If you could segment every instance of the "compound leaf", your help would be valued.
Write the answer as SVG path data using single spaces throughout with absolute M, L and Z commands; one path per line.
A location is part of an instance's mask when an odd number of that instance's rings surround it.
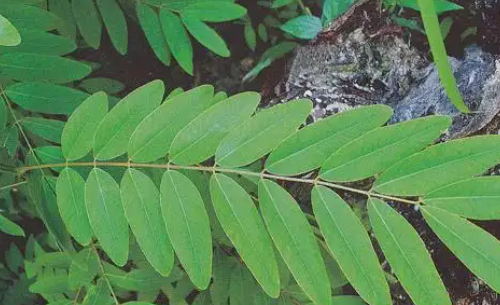
M 227 135 L 219 145 L 215 154 L 215 160 L 218 165 L 225 167 L 240 167 L 252 163 L 267 154 L 274 148 L 284 139 L 294 133 L 310 113 L 312 109 L 312 103 L 307 100 L 296 100 L 261 111 L 239 127 Z
M 191 121 L 202 113 L 208 108 L 213 105 L 212 98 L 214 91 L 213 86 L 205 85 L 193 89 L 175 96 L 169 99 L 144 119 L 135 130 L 132 135 L 128 147 L 128 153 L 131 160 L 138 162 L 150 162 L 165 156 L 168 152 L 176 134 Z
M 423 199 L 427 205 L 433 206 L 464 217 L 472 219 L 485 220 L 495 220 L 500 219 L 500 177 L 494 176 L 478 177 L 458 182 L 441 188 L 426 195 Z
M 455 140 L 432 146 L 421 152 L 403 160 L 396 164 L 381 175 L 374 185 L 374 189 L 378 192 L 387 194 L 407 196 L 418 195 L 424 195 L 443 186 L 466 179 L 483 172 L 500 161 L 500 136 L 496 135 L 485 135 Z
M 78 28 L 83 38 L 88 45 L 94 49 L 98 49 L 100 45 L 102 32 L 102 26 L 101 19 L 93 1 L 89 0 L 71 0 L 72 8 L 74 17 Z
M 226 1 L 200 1 L 189 5 L 182 10 L 181 11 L 182 14 L 202 21 L 213 22 L 224 22 L 233 20 L 238 19 L 246 15 L 247 11 L 244 7 L 237 4 Z
M 313 210 L 320 229 L 330 250 L 347 278 L 362 298 L 371 304 L 383 305 L 392 304 L 388 286 L 378 259 L 367 232 L 364 226 L 346 202 L 339 196 L 335 192 L 324 186 L 314 186 L 312 193 L 312 200 Z
M 184 71 L 193 76 L 193 48 L 189 37 L 179 17 L 165 8 L 161 8 L 159 15 L 160 21 L 164 37 L 172 54 Z
M 50 55 L 26 53 L 8 53 L 0 56 L 0 67 L 2 75 L 9 77 L 16 80 L 25 81 L 39 81 L 57 83 L 66 83 L 84 78 L 91 73 L 91 67 L 86 64 L 66 58 Z
M 189 165 L 198 163 L 210 157 L 215 153 L 220 141 L 231 131 L 251 116 L 255 110 L 260 100 L 259 94 L 252 92 L 245 92 L 226 99 L 215 104 L 193 120 L 178 133 L 173 142 L 170 151 L 172 162 L 182 165 Z
M 85 181 L 78 172 L 70 168 L 66 168 L 61 171 L 56 185 L 57 202 L 61 216 L 69 231 L 75 239 L 78 242 L 83 245 L 88 245 L 90 242 L 93 234 L 90 226 L 85 203 Z
M 171 54 L 164 36 L 162 30 L 159 17 L 157 13 L 148 5 L 144 4 L 140 2 L 137 2 L 136 8 L 138 20 L 140 25 L 143 30 L 148 41 L 155 54 L 160 61 L 165 65 L 169 66 L 171 61 Z
M 94 168 L 89 175 L 85 187 L 85 202 L 91 226 L 101 246 L 113 262 L 119 266 L 123 266 L 127 262 L 129 249 L 129 231 L 120 197 L 120 190 L 118 185 L 111 175 L 99 168 Z
M 125 173 L 121 182 L 121 199 L 127 219 L 139 245 L 147 259 L 155 269 L 163 276 L 168 276 L 173 267 L 174 259 L 173 249 L 167 233 L 164 221 L 162 217 L 160 203 L 160 195 L 158 190 L 153 181 L 145 174 L 135 169 L 128 169 Z
M 73 113 L 68 120 L 63 130 L 61 144 L 64 157 L 68 160 L 74 160 L 82 158 L 90 152 L 93 143 L 94 135 L 99 125 L 106 115 L 108 110 L 108 102 L 107 95 L 102 92 L 98 92 L 86 99 Z
M 230 57 L 230 52 L 225 42 L 219 35 L 216 31 L 203 22 L 198 19 L 191 17 L 188 15 L 181 15 L 182 22 L 188 31 L 196 40 L 216 54 L 225 57 Z
M 372 228 L 386 258 L 396 276 L 415 304 L 420 305 L 451 305 L 446 289 L 442 282 L 431 258 L 422 240 L 416 231 L 406 220 L 406 219 L 384 202 L 379 199 L 371 198 L 368 204 L 368 211 Z
M 70 114 L 88 97 L 87 93 L 67 87 L 46 83 L 38 82 L 22 82 L 13 84 L 7 87 L 6 93 L 10 100 L 16 104 L 29 111 L 48 114 Z
M 115 48 L 121 55 L 125 55 L 127 53 L 128 39 L 128 35 L 126 19 L 124 14 L 116 0 L 97 0 L 96 2 L 102 17 L 105 26 L 112 42 Z
M 330 304 L 330 288 L 329 281 L 324 263 L 316 240 L 314 236 L 310 225 L 299 207 L 297 203 L 289 193 L 274 182 L 262 179 L 259 183 L 259 190 L 260 208 L 268 230 L 280 254 L 297 282 L 307 296 L 317 305 L 326 305 Z
M 133 91 L 125 97 L 106 115 L 100 124 L 95 135 L 93 146 L 95 158 L 101 160 L 111 159 L 120 156 L 126 152 L 131 135 L 140 122 L 160 104 L 164 95 L 164 83 L 160 80 L 156 80 L 144 85 Z
M 180 261 L 192 282 L 199 288 L 203 290 L 207 288 L 211 279 L 212 267 L 212 243 L 209 219 L 201 196 L 195 185 L 184 175 L 176 171 L 167 170 L 163 176 L 160 189 L 161 195 L 161 209 L 168 233 L 175 251 Z
M 383 124 L 389 119 L 392 114 L 392 109 L 384 105 L 374 105 L 340 113 L 320 121 L 314 123 L 303 128 L 282 142 L 270 155 L 266 161 L 266 169 L 274 174 L 289 175 L 294 175 L 304 173 L 317 168 L 323 164 L 329 156 L 347 143 L 359 137 L 369 131 Z
M 478 226 L 458 216 L 434 207 L 423 207 L 422 211 L 426 221 L 439 238 L 464 264 L 468 268 L 477 276 L 489 285 L 495 292 L 500 292 L 500 277 L 497 276 L 500 272 L 500 243 L 496 238 Z
M 248 268 L 265 291 L 272 297 L 278 297 L 280 289 L 279 273 L 271 240 L 267 232 L 260 216 L 252 200 L 245 190 L 236 182 L 230 178 L 222 174 L 215 174 L 211 176 L 210 185 L 210 189 L 212 200 L 216 214 L 224 230 L 235 247 Z
M 424 118 L 408 121 L 393 125 L 376 129 L 349 143 L 332 155 L 329 158 L 322 167 L 320 173 L 321 178 L 330 181 L 339 181 L 344 182 L 360 180 L 381 172 L 395 163 L 415 153 L 431 143 L 445 130 L 450 126 L 451 122 L 450 117 L 440 116 L 432 116 Z

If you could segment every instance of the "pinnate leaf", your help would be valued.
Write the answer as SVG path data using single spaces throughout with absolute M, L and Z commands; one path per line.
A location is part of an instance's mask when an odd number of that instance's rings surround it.
M 266 169 L 274 174 L 289 175 L 294 175 L 304 173 L 317 168 L 323 164 L 331 154 L 335 152 L 344 145 L 371 130 L 385 123 L 392 116 L 392 111 L 390 107 L 383 105 L 374 105 L 343 112 L 314 123 L 303 128 L 285 140 L 275 149 L 272 152 L 266 161 Z
M 415 304 L 420 305 L 431 304 L 440 305 L 451 305 L 450 299 L 424 243 L 415 230 L 406 220 L 406 219 L 380 199 L 370 198 L 368 206 L 368 210 L 371 224 L 376 237 L 391 268 L 400 282 Z
M 208 85 L 203 85 L 175 96 L 169 99 L 144 119 L 132 134 L 128 147 L 128 153 L 131 160 L 138 162 L 150 162 L 165 156 L 168 152 L 176 134 L 191 121 L 212 105 L 213 87 Z
M 222 174 L 215 174 L 211 176 L 210 184 L 210 188 L 212 200 L 217 216 L 224 230 L 237 250 L 246 265 L 266 292 L 273 297 L 278 297 L 280 289 L 279 274 L 272 244 L 261 218 L 252 200 L 245 190 L 236 182 L 230 178 Z
M 108 111 L 108 102 L 107 95 L 102 92 L 98 92 L 88 98 L 73 112 L 65 126 L 62 135 L 61 144 L 64 157 L 68 160 L 75 160 L 83 157 L 89 153 L 92 148 L 95 133 L 97 130 L 99 125 L 106 115 Z
M 500 277 L 497 276 L 500 274 L 500 243 L 496 238 L 478 226 L 458 216 L 441 209 L 432 207 L 423 207 L 422 211 L 426 221 L 439 238 L 451 251 L 459 259 L 477 276 L 488 284 L 495 292 L 500 292 Z
M 278 250 L 293 276 L 306 295 L 317 305 L 326 305 L 330 304 L 330 286 L 324 263 L 315 238 L 309 223 L 300 209 L 297 203 L 289 193 L 274 182 L 262 179 L 259 184 L 259 190 L 260 208 L 268 230 Z
M 161 195 L 161 208 L 163 217 L 174 249 L 180 261 L 192 282 L 200 289 L 206 289 L 211 279 L 212 267 L 212 244 L 209 219 L 201 196 L 195 185 L 184 175 L 176 171 L 169 170 L 165 172 L 162 179 L 160 191 Z
M 226 1 L 198 1 L 198 2 L 187 6 L 180 12 L 184 15 L 204 21 L 211 22 L 224 22 L 233 20 L 238 19 L 244 16 L 247 12 L 245 8 L 237 4 Z
M 494 135 L 488 135 L 484 136 L 477 136 L 463 139 L 455 140 L 432 146 L 421 152 L 403 160 L 396 164 L 381 175 L 374 185 L 374 189 L 378 192 L 387 194 L 407 196 L 418 195 L 424 195 L 443 186 L 466 179 L 483 172 L 500 161 L 500 136 Z
M 364 226 L 346 202 L 333 191 L 324 186 L 315 186 L 312 192 L 312 202 L 314 213 L 320 229 L 330 250 L 347 278 L 362 298 L 371 304 L 383 305 L 392 304 L 388 286 L 376 254 L 374 250 L 367 232 Z
M 172 54 L 184 71 L 193 76 L 193 48 L 187 32 L 178 16 L 165 8 L 161 8 L 159 16 L 162 30 L 168 46 Z
M 182 21 L 188 31 L 196 40 L 216 54 L 225 57 L 230 57 L 230 52 L 225 42 L 219 35 L 216 31 L 200 20 L 189 16 L 190 15 L 181 15 Z
M 111 159 L 120 156 L 126 152 L 131 135 L 140 122 L 160 104 L 163 98 L 165 89 L 163 82 L 159 80 L 155 80 L 134 90 L 120 101 L 105 117 L 100 124 L 95 134 L 93 146 L 95 158 L 101 160 Z
M 428 194 L 423 198 L 427 205 L 433 206 L 464 217 L 472 219 L 485 220 L 495 220 L 500 219 L 500 177 L 494 176 L 488 177 L 480 177 L 462 181 L 446 186 Z
M 138 243 L 147 259 L 155 269 L 163 276 L 168 276 L 173 266 L 174 260 L 173 249 L 169 239 L 161 213 L 159 192 L 153 181 L 145 174 L 135 169 L 128 169 L 125 173 L 121 182 L 121 200 L 125 211 L 125 215 Z
M 214 155 L 218 146 L 220 141 L 231 131 L 251 116 L 255 110 L 260 100 L 259 94 L 252 92 L 245 92 L 231 97 L 215 104 L 193 120 L 178 133 L 173 142 L 170 151 L 172 162 L 182 165 L 189 165 L 201 162 Z
M 129 231 L 120 197 L 120 190 L 117 183 L 110 174 L 98 168 L 94 168 L 89 175 L 85 187 L 85 202 L 91 226 L 101 246 L 115 264 L 122 267 L 127 262 L 129 249 Z
M 324 180 L 346 182 L 360 180 L 381 172 L 395 163 L 410 155 L 415 153 L 432 143 L 440 134 L 450 126 L 451 122 L 450 117 L 440 116 L 433 116 L 424 118 L 408 121 L 377 129 L 347 144 L 335 153 L 326 161 L 321 170 L 320 175 Z
M 88 245 L 90 242 L 93 234 L 90 226 L 85 203 L 85 180 L 74 170 L 70 168 L 65 168 L 59 175 L 56 186 L 57 202 L 61 216 L 69 231 L 78 242 L 83 245 Z
M 312 110 L 312 103 L 308 100 L 296 100 L 261 111 L 229 134 L 222 141 L 218 147 L 215 155 L 217 164 L 224 167 L 239 167 L 247 165 L 257 160 L 267 154 L 283 140 L 295 132 L 298 128 L 305 120 Z

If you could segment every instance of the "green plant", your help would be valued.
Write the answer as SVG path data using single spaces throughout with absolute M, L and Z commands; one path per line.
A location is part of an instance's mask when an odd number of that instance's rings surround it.
M 438 236 L 467 267 L 495 290 L 500 291 L 499 273 L 500 244 L 494 237 L 467 219 L 488 220 L 499 219 L 500 180 L 496 177 L 476 177 L 500 161 L 500 136 L 479 136 L 430 145 L 452 123 L 448 117 L 434 116 L 382 127 L 392 114 L 391 108 L 381 105 L 369 106 L 342 113 L 299 129 L 312 108 L 309 100 L 293 101 L 254 113 L 260 100 L 258 93 L 246 92 L 222 99 L 207 85 L 165 97 L 162 81 L 153 81 L 133 91 L 108 111 L 108 96 L 102 92 L 93 94 L 77 107 L 63 127 L 60 146 L 36 146 L 25 136 L 24 162 L 17 157 L 1 169 L 17 177 L 17 182 L 4 188 L 20 187 L 29 197 L 50 234 L 37 240 L 53 251 L 42 249 L 32 237 L 24 257 L 13 249 L 15 261 L 25 260 L 23 278 L 30 278 L 29 289 L 53 303 L 62 304 L 83 301 L 86 305 L 101 299 L 103 304 L 126 302 L 136 298 L 130 292 L 136 292 L 138 300 L 153 303 L 161 290 L 174 303 L 184 303 L 192 291 L 198 291 L 194 304 L 225 304 L 230 297 L 231 304 L 268 303 L 278 296 L 283 304 L 301 303 L 330 304 L 332 293 L 348 281 L 368 304 L 392 304 L 388 285 L 365 225 L 340 195 L 349 193 L 365 198 L 371 228 L 393 272 L 416 304 L 452 304 L 423 242 L 410 224 L 389 203 L 394 202 L 419 207 L 426 221 Z M 312 215 L 306 202 L 299 205 L 286 189 L 293 185 L 311 188 Z M 363 304 L 358 297 L 333 296 L 334 300 Z M 363 188 L 345 183 L 365 180 Z M 17 102 L 4 96 L 7 105 Z M 373 183 L 364 179 L 376 177 Z

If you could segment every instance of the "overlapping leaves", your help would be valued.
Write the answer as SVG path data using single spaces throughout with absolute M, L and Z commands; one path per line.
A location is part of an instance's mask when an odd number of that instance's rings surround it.
M 164 99 L 164 86 L 158 80 L 134 90 L 107 113 L 105 93 L 96 93 L 83 102 L 69 119 L 62 134 L 62 154 L 71 168 L 73 160 L 95 168 L 90 173 L 68 168 L 61 172 L 57 186 L 61 216 L 69 232 L 84 246 L 94 237 L 113 262 L 120 266 L 127 263 L 129 250 L 128 225 L 149 264 L 163 276 L 171 276 L 175 269 L 174 252 L 189 277 L 185 289 L 206 289 L 214 276 L 210 296 L 213 303 L 222 304 L 228 298 L 238 304 L 236 293 L 243 285 L 255 292 L 252 297 L 263 303 L 278 297 L 286 304 L 291 295 L 279 293 L 285 288 L 316 304 L 330 304 L 332 292 L 327 267 L 333 259 L 362 298 L 371 305 L 391 304 L 388 286 L 364 223 L 334 189 L 350 190 L 370 197 L 367 203 L 371 227 L 393 272 L 416 304 L 449 304 L 449 298 L 423 242 L 413 228 L 397 211 L 377 197 L 392 196 L 421 196 L 420 200 L 402 199 L 406 203 L 420 204 L 427 222 L 436 233 L 471 270 L 497 290 L 498 252 L 500 245 L 492 236 L 463 218 L 482 219 L 497 219 L 499 214 L 494 200 L 500 197 L 498 179 L 474 177 L 500 161 L 500 136 L 480 136 L 428 146 L 452 124 L 447 117 L 434 116 L 383 127 L 391 114 L 390 108 L 381 105 L 356 109 L 301 128 L 311 110 L 310 101 L 299 100 L 255 112 L 259 101 L 259 94 L 248 92 L 222 99 L 216 98 L 212 86 L 204 86 Z M 316 226 L 309 223 L 301 207 L 283 186 L 271 180 L 285 180 L 313 184 L 312 203 Z M 211 248 L 221 242 L 210 237 L 218 225 L 227 235 L 224 247 L 233 247 L 247 267 Z M 377 175 L 372 191 L 358 190 L 334 183 L 356 181 Z M 319 176 L 316 180 L 288 176 L 304 174 L 319 169 Z M 185 170 L 205 171 L 210 178 L 196 179 Z M 122 157 L 129 154 L 130 162 L 110 159 Z M 264 166 L 255 163 L 270 153 Z M 90 100 L 99 105 L 99 111 L 90 106 Z M 125 172 L 115 169 L 128 166 Z

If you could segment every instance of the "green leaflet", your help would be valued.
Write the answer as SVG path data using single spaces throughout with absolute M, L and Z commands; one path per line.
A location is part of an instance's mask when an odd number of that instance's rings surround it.
M 66 83 L 81 79 L 91 73 L 91 69 L 89 65 L 69 59 L 57 56 L 26 53 L 8 53 L 0 56 L 0 67 L 2 75 L 21 81 L 40 81 L 56 83 Z
M 161 212 L 160 203 L 160 195 L 158 190 L 153 181 L 146 174 L 134 169 L 128 169 L 125 173 L 121 182 L 121 198 L 125 213 L 127 219 L 139 245 L 147 259 L 155 269 L 163 276 L 168 276 L 172 269 L 174 261 L 174 256 L 172 246 L 168 236 Z
M 214 250 L 213 275 L 213 282 L 210 288 L 210 293 L 211 299 L 214 305 L 226 305 L 229 297 L 230 281 L 232 271 L 238 262 L 235 258 L 231 256 L 227 256 L 222 250 L 218 249 Z
M 246 42 L 248 47 L 253 51 L 255 51 L 257 44 L 256 32 L 252 26 L 251 22 L 247 22 L 249 23 L 245 23 L 244 31 L 245 39 Z
M 392 108 L 382 105 L 375 105 L 360 108 L 340 113 L 305 127 L 285 140 L 275 149 L 272 152 L 266 161 L 266 169 L 274 174 L 289 175 L 294 175 L 304 173 L 317 168 L 322 165 L 329 156 L 347 143 L 355 139 L 369 131 L 383 124 L 389 119 L 392 114 Z
M 29 53 L 34 51 L 35 49 L 37 54 L 60 56 L 68 54 L 76 50 L 76 45 L 74 41 L 65 37 L 37 30 L 25 30 L 21 32 L 22 42 L 18 45 L 14 47 L 0 47 L 0 52 L 3 53 L 24 52 Z
M 16 104 L 29 111 L 48 114 L 70 114 L 88 97 L 87 93 L 67 87 L 46 83 L 38 82 L 22 82 L 10 85 L 6 89 L 6 93 L 10 100 Z
M 92 94 L 96 93 L 100 91 L 104 91 L 106 93 L 111 95 L 119 93 L 125 89 L 125 85 L 119 81 L 113 79 L 101 77 L 96 77 L 94 78 L 88 78 L 82 81 L 79 85 L 79 87 Z
M 3 1 L 0 5 L 0 9 L 2 16 L 9 20 L 9 22 L 19 30 L 23 29 L 42 30 L 48 31 L 56 28 L 60 22 L 59 18 L 45 10 L 34 6 L 15 3 L 6 3 Z
M 113 304 L 113 300 L 110 294 L 109 288 L 104 278 L 99 278 L 96 285 L 91 285 L 81 305 L 108 305 Z
M 310 113 L 312 109 L 312 103 L 307 100 L 299 100 L 286 103 L 261 111 L 226 136 L 219 145 L 215 154 L 215 160 L 218 165 L 225 167 L 239 167 L 247 165 L 257 160 L 273 150 L 278 144 L 296 131 Z
M 162 30 L 168 46 L 172 54 L 184 71 L 193 76 L 193 48 L 189 37 L 179 17 L 164 7 L 160 10 L 159 17 Z
M 85 201 L 90 222 L 92 228 L 103 249 L 115 264 L 122 267 L 127 262 L 129 247 L 129 232 L 127 223 L 120 198 L 120 190 L 118 185 L 114 179 L 106 172 L 98 168 L 94 168 L 89 175 L 85 187 Z
M 279 296 L 280 288 L 279 274 L 272 244 L 261 218 L 252 200 L 245 190 L 237 183 L 230 178 L 222 174 L 215 174 L 211 176 L 210 184 L 210 188 L 212 200 L 217 216 L 223 228 L 248 268 L 255 277 L 266 293 L 275 298 Z
M 149 44 L 153 50 L 158 59 L 165 65 L 169 66 L 171 61 L 171 54 L 161 28 L 161 26 L 158 14 L 148 5 L 144 4 L 140 2 L 137 2 L 136 7 L 137 15 L 140 25 L 144 32 Z
M 222 1 L 215 2 L 211 1 L 199 1 L 189 5 L 180 11 L 182 14 L 202 21 L 213 22 L 223 22 L 238 19 L 246 15 L 247 10 L 242 6 L 226 1 L 222 2 Z
M 130 302 L 124 303 L 124 305 L 154 305 L 153 303 L 145 302 L 132 301 Z
M 445 0 L 434 0 L 434 4 L 436 13 L 439 15 L 446 12 L 457 10 L 461 10 L 464 8 L 463 7 L 453 2 Z M 402 0 L 398 2 L 398 5 L 416 10 L 416 11 L 420 11 L 422 9 L 420 9 L 418 1 L 414 0 Z
M 252 299 L 258 288 L 252 275 L 248 269 L 242 264 L 237 264 L 235 268 L 233 268 L 230 279 L 229 295 L 230 297 L 230 304 L 235 305 L 248 305 Z
M 203 290 L 207 288 L 211 278 L 212 266 L 212 244 L 209 220 L 203 201 L 199 192 L 194 184 L 184 175 L 176 171 L 165 171 L 162 179 L 160 191 L 161 195 L 161 208 L 166 227 L 176 254 L 191 280 L 198 288 Z
M 278 250 L 297 282 L 309 298 L 317 305 L 326 305 L 330 304 L 330 286 L 324 263 L 315 238 L 308 222 L 293 197 L 276 183 L 268 180 L 261 180 L 259 183 L 259 195 L 261 212 L 269 232 Z M 307 258 L 303 255 L 307 252 Z
M 496 165 L 500 160 L 500 136 L 494 135 L 472 137 L 451 141 L 432 146 L 421 152 L 399 162 L 382 174 L 380 178 L 375 182 L 374 187 L 375 191 L 386 194 L 409 196 L 426 194 L 443 186 L 466 179 L 483 172 L 490 167 Z
M 16 153 L 19 147 L 20 142 L 19 141 L 19 134 L 17 126 L 13 125 L 10 125 L 10 126 L 0 133 L 0 147 L 2 147 L 6 148 L 8 153 L 11 157 L 15 156 Z
M 433 116 L 409 121 L 376 129 L 353 141 L 347 144 L 335 153 L 329 157 L 322 167 L 320 173 L 320 177 L 329 181 L 336 181 L 344 182 L 355 181 L 367 178 L 381 172 L 404 158 L 409 156 L 420 150 L 431 143 L 445 130 L 451 125 L 451 118 L 443 116 Z
M 25 236 L 24 230 L 18 225 L 1 214 L 0 215 L 0 231 L 1 231 L 7 234 L 17 236 Z
M 354 1 L 350 0 L 326 0 L 323 5 L 323 10 L 321 19 L 323 26 L 327 27 L 329 23 L 335 19 L 348 10 L 348 9 Z
M 377 305 L 383 305 L 392 304 L 389 288 L 385 279 L 384 274 L 365 228 L 359 219 L 354 213 L 347 203 L 344 202 L 341 197 L 327 187 L 318 185 L 313 188 L 312 195 L 312 203 L 314 214 L 328 246 L 343 272 L 360 296 L 370 304 Z
M 57 207 L 55 190 L 56 182 L 54 177 L 47 177 L 43 175 L 41 171 L 35 171 L 29 177 L 29 182 L 28 186 L 29 190 L 29 194 L 35 206 L 38 215 L 44 223 L 49 233 L 53 235 L 61 247 L 66 251 L 70 253 L 74 251 L 68 232 L 67 232 Z
M 170 149 L 170 153 L 172 162 L 182 165 L 189 165 L 198 163 L 203 161 L 210 157 L 215 153 L 220 141 L 231 131 L 251 116 L 255 110 L 260 100 L 259 94 L 252 92 L 247 92 L 238 94 L 217 103 L 208 109 L 182 129 L 175 138 Z
M 431 258 L 423 242 L 413 227 L 407 222 L 405 218 L 380 199 L 370 198 L 368 205 L 368 211 L 372 228 L 385 256 L 397 278 L 416 305 L 451 305 L 450 299 Z
M 61 142 L 62 150 L 64 157 L 68 160 L 76 160 L 81 158 L 88 154 L 91 150 L 94 138 L 94 135 L 99 125 L 106 115 L 108 111 L 108 100 L 106 94 L 102 92 L 98 92 L 85 100 L 73 113 L 69 118 L 63 130 Z
M 64 158 L 62 154 L 61 149 L 59 146 L 39 146 L 41 147 L 37 147 L 33 150 L 42 163 L 47 164 L 55 164 L 64 162 Z M 62 168 L 52 167 L 53 170 L 58 172 L 62 170 Z
M 176 134 L 190 122 L 208 108 L 213 105 L 212 98 L 214 91 L 213 86 L 204 85 L 175 96 L 169 99 L 144 119 L 135 130 L 132 135 L 128 147 L 128 152 L 130 159 L 136 162 L 150 162 L 165 156 L 168 152 Z
M 99 160 L 106 160 L 114 158 L 124 154 L 127 150 L 128 143 L 133 132 L 140 122 L 160 104 L 164 95 L 164 83 L 160 80 L 155 80 L 133 91 L 124 98 L 105 116 L 103 121 L 100 123 L 95 135 L 93 146 L 95 158 Z
M 500 277 L 497 276 L 500 274 L 500 243 L 496 238 L 476 225 L 458 216 L 437 208 L 431 207 L 423 207 L 422 210 L 425 220 L 440 239 L 473 273 L 488 284 L 495 292 L 500 292 Z
M 480 177 L 462 181 L 449 185 L 443 187 L 435 191 L 428 194 L 423 198 L 426 205 L 433 206 L 464 217 L 472 219 L 485 220 L 495 220 L 500 219 L 500 177 L 493 176 L 487 177 Z
M 0 15 L 0 45 L 3 46 L 11 47 L 19 45 L 21 42 L 21 37 L 18 31 L 14 25 L 6 18 L 4 16 Z
M 101 19 L 93 1 L 85 0 L 72 0 L 72 9 L 75 20 L 80 33 L 83 38 L 88 45 L 94 49 L 98 49 L 100 45 L 102 32 L 102 26 Z
M 181 15 L 182 22 L 188 31 L 196 40 L 216 54 L 225 57 L 230 57 L 230 52 L 225 42 L 219 35 L 216 31 L 203 22 L 198 19 L 194 18 L 189 15 Z
M 112 284 L 120 288 L 131 291 L 138 291 L 136 292 L 145 291 L 158 290 L 163 286 L 179 280 L 185 276 L 185 274 L 175 266 L 169 277 L 164 277 L 160 275 L 153 269 L 149 267 L 144 269 L 133 269 L 132 271 L 126 272 L 120 269 L 115 269 L 116 271 L 111 270 L 112 265 L 105 265 L 106 275 Z
M 121 55 L 125 55 L 127 53 L 128 39 L 128 34 L 127 25 L 123 11 L 115 0 L 97 0 L 96 2 L 102 17 L 105 26 L 112 42 L 115 48 Z
M 460 112 L 469 113 L 470 111 L 464 102 L 454 76 L 453 71 L 448 58 L 440 28 L 439 21 L 435 6 L 434 0 L 417 0 L 426 34 L 434 61 L 437 68 L 441 83 L 451 101 Z
M 78 252 L 70 263 L 68 275 L 69 279 L 69 283 L 70 289 L 77 289 L 82 286 L 91 284 L 94 278 L 98 275 L 99 271 L 99 258 L 96 251 L 89 247 L 82 249 L 82 251 Z
M 56 143 L 60 143 L 63 130 L 65 124 L 61 121 L 41 118 L 37 117 L 24 117 L 20 122 L 23 127 L 27 130 L 36 135 L 48 141 Z
M 57 275 L 55 276 L 47 276 L 40 278 L 38 278 L 36 282 L 32 284 L 29 288 L 30 292 L 35 293 L 44 294 L 61 293 L 65 293 L 69 291 L 68 279 L 68 275 Z
M 61 35 L 70 39 L 74 41 L 76 39 L 77 29 L 76 23 L 73 14 L 72 10 L 72 6 L 69 0 L 48 0 L 48 5 L 50 12 L 58 16 L 61 20 L 58 25 L 57 29 L 60 34 Z
M 92 232 L 87 214 L 85 203 L 85 180 L 74 170 L 70 168 L 65 168 L 59 175 L 56 186 L 57 202 L 61 216 L 69 231 L 75 239 L 78 242 L 83 245 L 87 245 L 90 243 L 92 236 Z
M 321 19 L 317 17 L 313 16 L 302 15 L 304 16 L 299 16 L 292 19 L 287 22 L 281 26 L 281 29 L 287 33 L 291 34 L 291 35 L 301 39 L 311 39 L 315 38 L 322 29 Z
M 271 8 L 275 9 L 289 4 L 295 1 L 293 0 L 274 0 L 272 3 Z
M 356 296 L 344 295 L 340 296 L 336 296 L 332 298 L 332 302 L 331 305 L 366 305 L 366 303 L 360 298 Z

